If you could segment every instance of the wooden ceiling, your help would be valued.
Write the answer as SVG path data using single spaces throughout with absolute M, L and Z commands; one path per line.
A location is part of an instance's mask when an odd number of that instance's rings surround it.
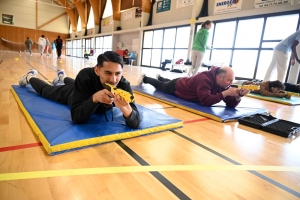
M 72 26 L 72 30 L 75 31 L 77 26 L 77 22 L 78 16 L 80 16 L 82 29 L 85 29 L 87 25 L 88 14 L 90 9 L 93 9 L 94 17 L 95 21 L 95 25 L 99 26 L 101 13 L 104 12 L 104 8 L 107 0 L 42 0 L 36 2 L 43 3 L 52 4 L 56 6 L 60 6 L 66 10 Z M 143 12 L 150 12 L 151 0 L 112 0 L 113 14 L 113 20 L 120 21 L 121 15 L 121 10 L 128 9 L 134 7 L 142 7 Z

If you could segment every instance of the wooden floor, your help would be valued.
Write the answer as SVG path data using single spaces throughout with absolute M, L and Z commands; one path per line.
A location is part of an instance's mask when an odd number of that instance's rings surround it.
M 166 114 L 184 121 L 184 127 L 179 129 L 100 145 L 54 156 L 50 156 L 45 152 L 17 104 L 10 90 L 11 84 L 18 84 L 19 77 L 31 68 L 38 70 L 40 79 L 51 80 L 56 76 L 56 69 L 65 69 L 68 76 L 73 77 L 83 68 L 95 65 L 94 61 L 69 57 L 65 57 L 60 61 L 50 58 L 41 58 L 36 54 L 31 57 L 22 53 L 0 51 L 0 174 L 45 171 L 46 174 L 54 170 L 78 169 L 80 175 L 65 176 L 63 172 L 59 177 L 38 178 L 30 177 L 26 179 L 0 181 L 0 200 L 7 200 L 43 200 L 58 199 L 62 200 L 121 199 L 161 199 L 246 199 L 255 200 L 264 199 L 269 200 L 300 199 L 300 142 L 299 133 L 291 138 L 285 138 L 238 124 L 238 122 L 221 123 L 207 119 L 203 117 L 139 95 L 135 95 L 136 103 L 158 112 Z M 239 107 L 255 107 L 268 109 L 272 115 L 278 118 L 300 123 L 300 106 L 290 106 L 244 97 Z M 172 78 L 186 75 L 148 68 L 124 66 L 124 75 L 134 86 L 141 72 L 153 77 L 158 73 Z M 94 175 L 87 175 L 83 169 L 108 167 L 105 172 Z M 124 167 L 124 173 L 117 173 L 113 167 Z M 125 171 L 131 166 L 138 166 L 134 172 Z M 199 170 L 192 170 L 191 165 L 197 166 Z M 150 166 L 146 171 L 144 166 Z M 291 167 L 298 167 L 295 171 Z

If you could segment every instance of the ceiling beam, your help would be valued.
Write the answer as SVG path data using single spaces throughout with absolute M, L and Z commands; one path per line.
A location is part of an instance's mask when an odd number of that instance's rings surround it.
M 142 12 L 150 13 L 152 5 L 151 0 L 142 0 Z
M 120 21 L 121 19 L 121 0 L 112 0 L 113 16 L 113 20 Z

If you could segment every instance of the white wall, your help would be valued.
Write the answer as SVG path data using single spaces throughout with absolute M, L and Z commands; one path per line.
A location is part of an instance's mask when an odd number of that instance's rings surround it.
M 126 46 L 122 49 L 129 49 L 127 50 L 132 51 L 132 43 L 133 39 L 139 39 L 139 32 L 133 32 L 129 33 L 126 33 L 119 35 L 119 39 L 118 37 L 119 41 L 117 42 L 123 42 L 125 45 Z
M 36 24 L 36 1 L 20 0 L 0 0 L 0 11 L 1 19 L 3 14 L 14 15 L 14 24 L 13 26 L 33 29 L 37 29 Z M 59 7 L 45 4 L 41 3 L 38 3 L 38 27 L 45 23 L 54 18 L 67 11 L 63 8 Z M 39 29 L 40 30 L 63 33 L 68 33 L 69 30 L 68 25 L 68 18 L 67 14 L 46 25 Z M 45 0 L 41 1 L 47 3 L 52 4 L 52 0 Z M 58 4 L 53 4 L 56 5 Z M 2 23 L 2 18 L 1 22 Z
M 176 6 L 177 0 L 171 0 L 171 6 L 169 11 L 167 11 L 156 13 L 157 7 L 157 1 L 154 5 L 153 10 L 153 14 L 152 23 L 153 25 L 166 23 L 184 20 L 189 20 L 191 17 L 192 9 L 193 11 L 193 6 L 189 6 L 180 8 L 177 9 Z M 194 2 L 196 1 L 198 0 L 194 0 Z
M 143 17 L 137 17 L 136 19 L 135 15 L 136 9 L 135 7 L 130 9 L 129 9 L 125 11 L 121 12 L 121 26 L 122 30 L 132 29 L 135 28 L 140 27 L 141 23 L 141 18 Z M 126 13 L 131 12 L 132 14 L 132 18 L 127 20 L 124 19 L 124 17 Z

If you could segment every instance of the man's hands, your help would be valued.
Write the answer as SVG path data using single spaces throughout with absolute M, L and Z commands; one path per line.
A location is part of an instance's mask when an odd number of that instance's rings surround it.
M 246 89 L 242 89 L 230 87 L 230 88 L 222 92 L 223 97 L 225 98 L 227 96 L 234 96 L 238 102 L 239 100 L 240 102 L 241 97 L 242 97 L 250 92 L 250 90 Z
M 93 98 L 93 102 L 96 103 L 112 104 L 114 101 L 114 96 L 111 92 L 106 89 L 102 89 L 104 90 L 101 90 L 95 93 L 92 98 Z
M 115 93 L 114 103 L 116 107 L 120 108 L 120 109 L 125 117 L 125 118 L 129 118 L 131 116 L 132 110 L 132 109 L 129 103 L 123 98 L 120 95 L 116 94 Z
M 92 98 L 94 103 L 102 103 L 111 105 L 114 101 L 115 106 L 119 108 L 121 108 L 120 109 L 125 117 L 125 118 L 129 118 L 131 116 L 132 110 L 132 109 L 129 103 L 125 101 L 126 100 L 117 94 L 113 94 L 108 90 L 106 88 L 95 93 Z

